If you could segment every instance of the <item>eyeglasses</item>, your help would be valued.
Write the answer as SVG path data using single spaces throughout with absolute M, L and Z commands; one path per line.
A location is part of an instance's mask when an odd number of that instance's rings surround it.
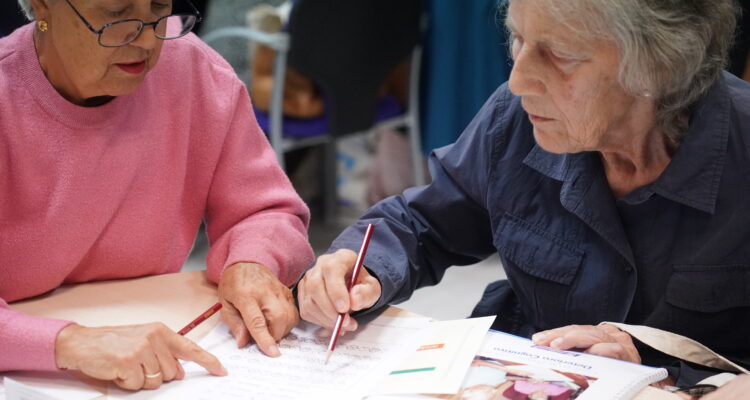
M 155 36 L 160 39 L 165 40 L 175 39 L 184 36 L 192 30 L 196 23 L 202 20 L 200 13 L 190 1 L 186 1 L 195 13 L 182 13 L 166 15 L 152 22 L 147 23 L 139 19 L 129 19 L 121 20 L 106 24 L 99 30 L 94 29 L 91 25 L 75 7 L 70 0 L 65 0 L 67 3 L 91 32 L 98 35 L 98 44 L 104 47 L 119 47 L 127 45 L 138 38 L 144 27 L 149 26 L 153 27 Z

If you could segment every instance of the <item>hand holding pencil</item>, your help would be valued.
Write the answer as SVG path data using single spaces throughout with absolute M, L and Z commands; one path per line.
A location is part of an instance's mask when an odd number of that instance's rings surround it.
M 298 300 L 301 318 L 317 325 L 333 330 L 340 313 L 344 315 L 341 325 L 341 334 L 357 330 L 357 322 L 347 314 L 373 306 L 381 296 L 381 287 L 378 280 L 362 267 L 350 291 L 348 289 L 358 254 L 352 250 L 342 249 L 333 253 L 320 256 L 314 267 L 308 270 L 298 285 Z
M 347 286 L 347 291 L 351 293 L 352 289 L 357 282 L 358 276 L 363 267 L 364 260 L 374 228 L 373 224 L 369 224 L 365 233 L 362 244 L 350 276 L 349 283 Z M 348 313 L 340 312 L 335 323 L 329 343 L 325 362 L 327 364 L 336 346 L 339 336 L 340 336 L 343 322 Z

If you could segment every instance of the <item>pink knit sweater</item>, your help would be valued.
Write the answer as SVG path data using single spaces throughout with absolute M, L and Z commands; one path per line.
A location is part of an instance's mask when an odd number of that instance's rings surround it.
M 193 35 L 164 43 L 160 60 L 135 93 L 119 97 L 102 106 L 87 109 L 68 102 L 56 92 L 40 69 L 33 41 L 33 25 L 29 24 L 0 41 L 0 370 L 55 370 L 54 344 L 57 333 L 70 322 L 34 317 L 10 310 L 6 303 L 48 292 L 62 284 L 178 272 L 189 253 L 202 218 L 206 221 L 211 247 L 207 259 L 208 277 L 216 283 L 225 267 L 240 261 L 254 262 L 267 266 L 286 284 L 292 283 L 304 267 L 314 260 L 307 238 L 309 212 L 278 165 L 273 152 L 256 123 L 246 89 L 225 61 Z

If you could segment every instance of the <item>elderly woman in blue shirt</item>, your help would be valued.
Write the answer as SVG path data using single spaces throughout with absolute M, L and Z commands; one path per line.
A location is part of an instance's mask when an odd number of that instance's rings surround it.
M 535 338 L 538 343 L 576 349 L 637 362 L 664 363 L 611 325 L 596 325 L 603 321 L 618 321 L 655 327 L 692 337 L 744 366 L 750 366 L 750 206 L 750 85 L 722 71 L 735 28 L 736 10 L 731 0 L 657 1 L 637 0 L 510 0 L 506 23 L 512 37 L 513 67 L 509 81 L 495 92 L 455 144 L 434 151 L 429 160 L 434 183 L 382 201 L 341 234 L 297 285 L 302 319 L 330 327 L 338 313 L 378 308 L 407 299 L 416 288 L 436 284 L 449 266 L 471 264 L 499 252 L 508 279 L 490 284 L 472 315 L 496 315 L 495 329 Z M 366 226 L 370 222 L 377 227 L 364 262 L 368 269 L 348 296 L 345 284 Z M 344 330 L 356 330 L 356 320 L 346 317 Z

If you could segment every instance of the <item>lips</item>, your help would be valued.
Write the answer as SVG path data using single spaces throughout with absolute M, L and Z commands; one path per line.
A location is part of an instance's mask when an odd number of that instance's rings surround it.
M 136 62 L 128 63 L 116 63 L 115 65 L 127 73 L 135 75 L 141 74 L 145 69 L 146 64 L 145 60 Z
M 529 119 L 533 122 L 546 122 L 551 121 L 554 119 L 547 118 L 532 114 L 527 114 L 529 115 Z

